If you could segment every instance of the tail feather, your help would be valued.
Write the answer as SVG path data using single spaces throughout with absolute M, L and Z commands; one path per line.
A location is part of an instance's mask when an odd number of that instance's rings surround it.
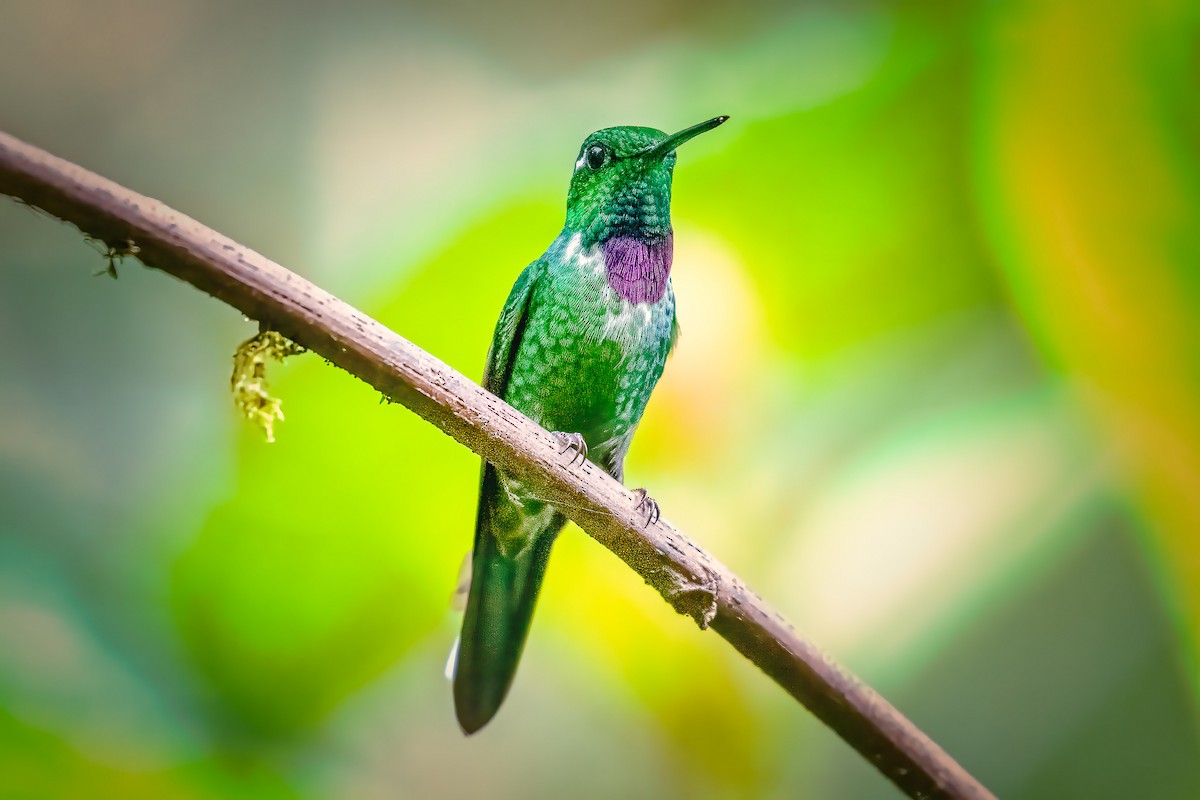
M 531 541 L 514 554 L 505 555 L 499 546 L 495 526 L 511 522 L 510 517 L 519 510 L 509 504 L 500 492 L 494 468 L 487 466 L 484 470 L 473 560 L 472 578 L 454 671 L 454 695 L 457 718 L 463 730 L 470 734 L 482 728 L 495 714 L 510 689 L 528 633 L 536 601 L 554 539 L 565 520 L 558 514 L 550 515 L 547 527 L 534 533 Z

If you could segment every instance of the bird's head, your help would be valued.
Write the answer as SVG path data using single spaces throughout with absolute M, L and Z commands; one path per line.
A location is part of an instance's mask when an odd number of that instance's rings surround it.
M 605 128 L 586 137 L 576 161 L 568 195 L 566 227 L 581 234 L 585 245 L 595 245 L 615 236 L 631 237 L 646 241 L 661 240 L 670 234 L 670 199 L 673 168 L 676 160 L 675 149 L 686 141 L 725 122 L 729 117 L 720 116 L 670 135 L 653 128 L 630 126 Z

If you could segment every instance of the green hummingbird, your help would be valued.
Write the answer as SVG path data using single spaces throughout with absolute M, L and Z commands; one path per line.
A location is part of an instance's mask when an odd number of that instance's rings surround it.
M 678 334 L 670 277 L 674 244 L 669 208 L 676 147 L 728 120 L 721 115 L 671 135 L 652 128 L 628 126 L 599 129 L 584 140 L 570 181 L 565 227 L 541 257 L 529 264 L 516 280 L 497 322 L 483 378 L 484 387 L 558 436 L 572 462 L 589 456 L 620 482 L 623 477 L 623 459 Z M 567 520 L 557 509 L 532 495 L 525 485 L 485 462 L 482 471 L 469 589 L 462 630 L 452 665 L 456 714 L 464 733 L 475 733 L 494 716 L 512 684 L 552 545 Z M 638 489 L 647 524 L 658 518 L 658 504 Z

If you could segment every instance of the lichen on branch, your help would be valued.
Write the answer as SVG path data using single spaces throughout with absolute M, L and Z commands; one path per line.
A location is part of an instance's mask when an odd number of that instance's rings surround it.
M 235 405 L 243 416 L 257 424 L 263 430 L 268 443 L 274 442 L 274 422 L 285 420 L 281 407 L 282 400 L 269 393 L 266 378 L 266 364 L 269 358 L 281 362 L 288 356 L 304 353 L 306 349 L 273 330 L 264 330 L 240 344 L 233 357 L 234 365 L 231 377 L 231 387 Z
M 140 252 L 140 247 L 131 239 L 126 239 L 120 244 L 115 246 L 105 241 L 85 234 L 85 240 L 104 257 L 106 264 L 105 268 L 92 274 L 97 277 L 105 274 L 114 279 L 118 279 L 117 265 L 130 257 L 136 257 Z

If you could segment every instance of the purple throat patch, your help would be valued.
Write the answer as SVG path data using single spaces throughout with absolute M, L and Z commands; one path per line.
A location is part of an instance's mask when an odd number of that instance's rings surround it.
M 669 234 L 664 238 L 652 243 L 630 236 L 615 236 L 605 241 L 603 246 L 608 284 L 619 296 L 632 303 L 655 303 L 661 300 L 665 294 L 673 257 L 673 235 Z

